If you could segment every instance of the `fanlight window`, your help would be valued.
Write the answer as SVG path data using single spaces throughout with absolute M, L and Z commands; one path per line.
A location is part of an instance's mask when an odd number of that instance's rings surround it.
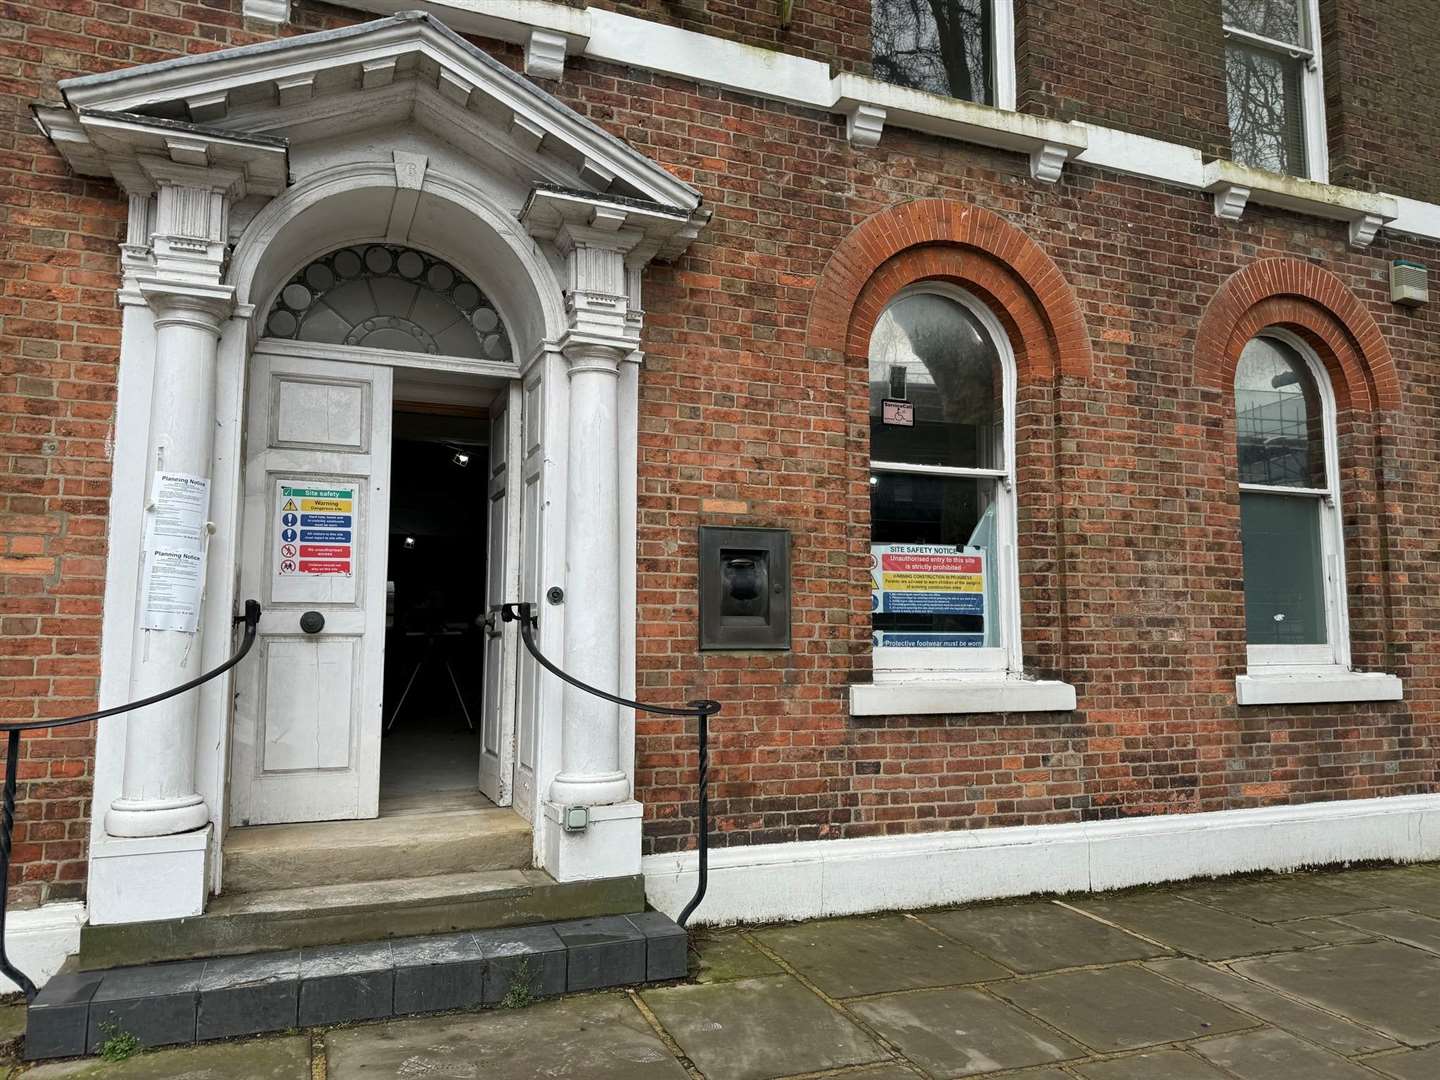
M 465 275 L 447 263 L 417 250 L 393 245 L 377 244 L 343 248 L 317 259 L 299 271 L 281 291 L 267 317 L 264 331 L 269 337 L 502 361 L 512 358 L 509 337 L 492 302 Z

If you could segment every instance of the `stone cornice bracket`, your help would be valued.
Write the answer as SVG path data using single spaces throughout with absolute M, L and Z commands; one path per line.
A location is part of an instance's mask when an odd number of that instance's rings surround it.
M 871 148 L 877 146 L 882 136 L 886 117 L 886 110 L 877 106 L 857 102 L 845 113 L 847 141 L 853 146 L 863 148 Z
M 539 28 L 532 28 L 524 46 L 524 69 L 526 74 L 532 77 L 556 80 L 563 78 L 566 58 L 567 40 L 564 35 Z
M 1044 143 L 1031 151 L 1029 156 L 1030 172 L 1033 179 L 1048 183 L 1054 183 L 1059 180 L 1064 166 L 1073 154 L 1073 147 L 1056 143 Z
M 1225 183 L 1219 183 L 1208 189 L 1212 194 L 1216 216 L 1226 221 L 1237 221 L 1241 219 L 1251 194 L 1250 188 L 1244 185 Z
M 243 0 L 242 15 L 247 20 L 253 20 L 277 26 L 285 24 L 289 18 L 290 0 Z

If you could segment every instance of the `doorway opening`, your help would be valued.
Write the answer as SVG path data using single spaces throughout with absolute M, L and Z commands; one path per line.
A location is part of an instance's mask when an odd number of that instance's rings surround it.
M 386 581 L 385 650 L 380 792 L 381 813 L 394 813 L 442 802 L 455 807 L 490 805 L 479 792 L 480 734 L 484 704 L 486 599 L 489 425 L 486 409 L 397 402 L 393 425 L 389 541 Z

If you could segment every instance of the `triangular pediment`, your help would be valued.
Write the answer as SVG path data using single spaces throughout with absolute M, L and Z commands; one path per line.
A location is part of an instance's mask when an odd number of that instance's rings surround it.
M 109 175 L 123 182 L 135 154 L 187 152 L 236 164 L 251 176 L 249 191 L 270 193 L 285 185 L 287 147 L 389 122 L 418 124 L 480 161 L 502 160 L 507 170 L 540 184 L 647 201 L 688 216 L 699 208 L 700 193 L 525 78 L 512 71 L 426 13 L 408 12 L 359 25 L 66 80 L 59 84 L 66 107 L 37 107 L 37 118 L 75 170 L 84 175 Z

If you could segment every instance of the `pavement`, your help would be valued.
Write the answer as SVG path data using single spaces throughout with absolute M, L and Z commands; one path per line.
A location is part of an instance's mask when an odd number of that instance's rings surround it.
M 1440 1077 L 1440 864 L 1252 877 L 1142 890 L 731 930 L 695 931 L 688 982 L 633 991 L 600 992 L 506 1009 L 389 1021 L 142 1053 L 116 1064 L 92 1059 L 46 1063 L 22 1071 L 26 1080 L 90 1077 L 142 1080 L 738 1080 L 833 1077 L 856 1080 L 974 1077 L 1046 1080 L 1435 1080 Z

